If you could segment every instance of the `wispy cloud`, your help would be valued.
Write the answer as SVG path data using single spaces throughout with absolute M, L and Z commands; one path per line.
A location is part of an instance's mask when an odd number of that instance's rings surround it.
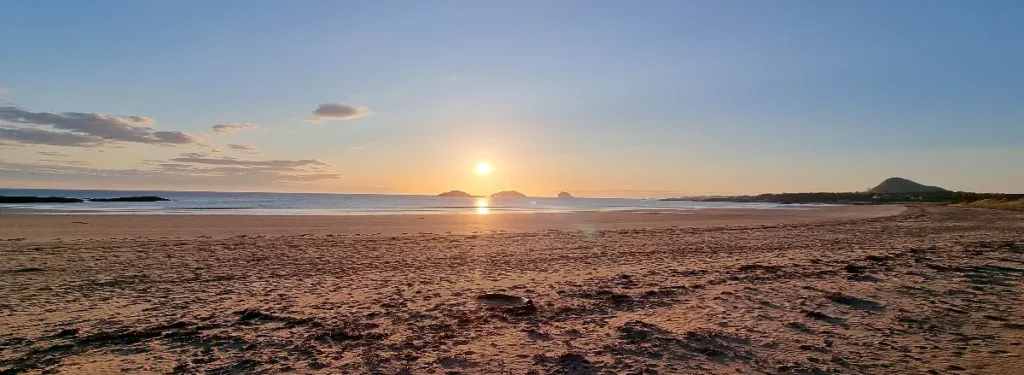
M 70 155 L 64 153 L 48 151 L 38 151 L 37 154 L 45 156 L 56 157 L 67 157 Z
M 85 162 L 74 160 L 68 160 L 46 159 L 41 159 L 37 161 L 46 163 L 62 165 L 81 166 L 88 166 L 89 164 Z
M 115 116 L 98 113 L 65 112 L 61 113 L 33 112 L 10 106 L 0 106 L 0 122 L 5 122 L 11 125 L 0 125 L 0 142 L 10 142 L 22 144 L 39 144 L 76 147 L 96 147 L 111 143 L 136 143 L 162 145 L 186 145 L 199 143 L 199 138 L 188 133 L 179 131 L 157 131 L 152 128 L 155 122 L 152 118 L 141 116 Z
M 317 169 L 330 165 L 316 159 L 298 160 L 254 160 L 240 159 L 232 157 L 214 157 L 196 156 L 195 153 L 182 154 L 182 157 L 169 159 L 174 162 L 211 165 L 234 166 L 239 166 L 253 168 L 275 168 L 298 169 L 306 168 L 311 169 Z
M 4 87 L 0 87 L 0 95 L 4 95 L 10 92 L 10 90 L 8 88 Z
M 102 138 L 86 134 L 70 132 L 58 132 L 50 130 L 38 128 L 23 128 L 0 125 L 0 144 L 10 143 L 17 144 L 29 144 L 59 146 L 74 147 L 98 147 L 108 142 Z
M 229 144 L 225 147 L 234 150 L 242 151 L 248 153 L 259 153 L 262 151 L 258 147 L 254 145 L 242 144 Z
M 312 117 L 308 120 L 315 122 L 349 120 L 371 115 L 374 113 L 370 109 L 364 106 L 338 103 L 327 103 L 319 105 L 317 109 L 312 112 Z
M 36 162 L 16 162 L 0 159 L 0 172 L 12 180 L 34 180 L 79 182 L 84 181 L 108 183 L 112 181 L 121 181 L 139 184 L 151 183 L 156 184 L 174 184 L 179 187 L 183 184 L 199 184 L 203 186 L 235 186 L 240 187 L 286 185 L 339 180 L 341 175 L 324 170 L 328 164 L 315 160 L 249 160 L 233 158 L 219 158 L 207 157 L 201 153 L 185 153 L 182 157 L 169 160 L 146 160 L 148 168 L 132 169 L 111 169 L 95 168 L 78 161 L 44 159 Z
M 241 131 L 260 129 L 260 125 L 256 124 L 246 123 L 227 123 L 225 124 L 217 124 L 212 126 L 212 129 L 215 135 L 221 135 L 232 134 Z

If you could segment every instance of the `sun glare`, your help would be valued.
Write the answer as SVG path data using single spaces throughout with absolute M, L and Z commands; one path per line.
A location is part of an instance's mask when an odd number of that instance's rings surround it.
M 490 214 L 489 201 L 485 198 L 479 198 L 475 200 L 476 212 L 478 214 Z
M 485 176 L 492 172 L 492 168 L 490 164 L 486 162 L 478 162 L 475 168 L 475 171 L 478 175 Z

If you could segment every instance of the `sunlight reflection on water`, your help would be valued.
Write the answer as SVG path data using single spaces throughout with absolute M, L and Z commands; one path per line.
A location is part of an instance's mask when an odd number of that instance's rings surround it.
M 475 210 L 476 214 L 485 215 L 490 213 L 489 203 L 488 199 L 484 198 L 478 198 L 475 202 Z

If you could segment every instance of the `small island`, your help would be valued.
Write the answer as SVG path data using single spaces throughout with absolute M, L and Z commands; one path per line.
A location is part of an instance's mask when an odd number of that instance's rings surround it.
M 463 191 L 457 190 L 452 190 L 450 191 L 439 194 L 438 193 L 438 197 L 450 197 L 469 198 L 473 197 L 473 196 Z
M 558 193 L 557 198 L 574 198 L 574 196 L 570 194 L 570 193 L 566 191 L 561 191 L 563 192 Z
M 126 197 L 102 198 L 91 198 L 87 200 L 94 202 L 148 202 L 167 201 L 171 200 L 166 198 L 155 196 L 130 196 Z
M 493 198 L 522 198 L 526 197 L 526 195 L 514 190 L 508 191 L 503 191 L 495 193 L 490 196 Z

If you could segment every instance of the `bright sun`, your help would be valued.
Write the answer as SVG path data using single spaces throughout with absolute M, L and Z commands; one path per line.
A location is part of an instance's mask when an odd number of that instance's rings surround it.
M 475 168 L 475 172 L 479 175 L 484 176 L 488 175 L 492 170 L 492 168 L 490 164 L 486 162 L 478 162 Z

